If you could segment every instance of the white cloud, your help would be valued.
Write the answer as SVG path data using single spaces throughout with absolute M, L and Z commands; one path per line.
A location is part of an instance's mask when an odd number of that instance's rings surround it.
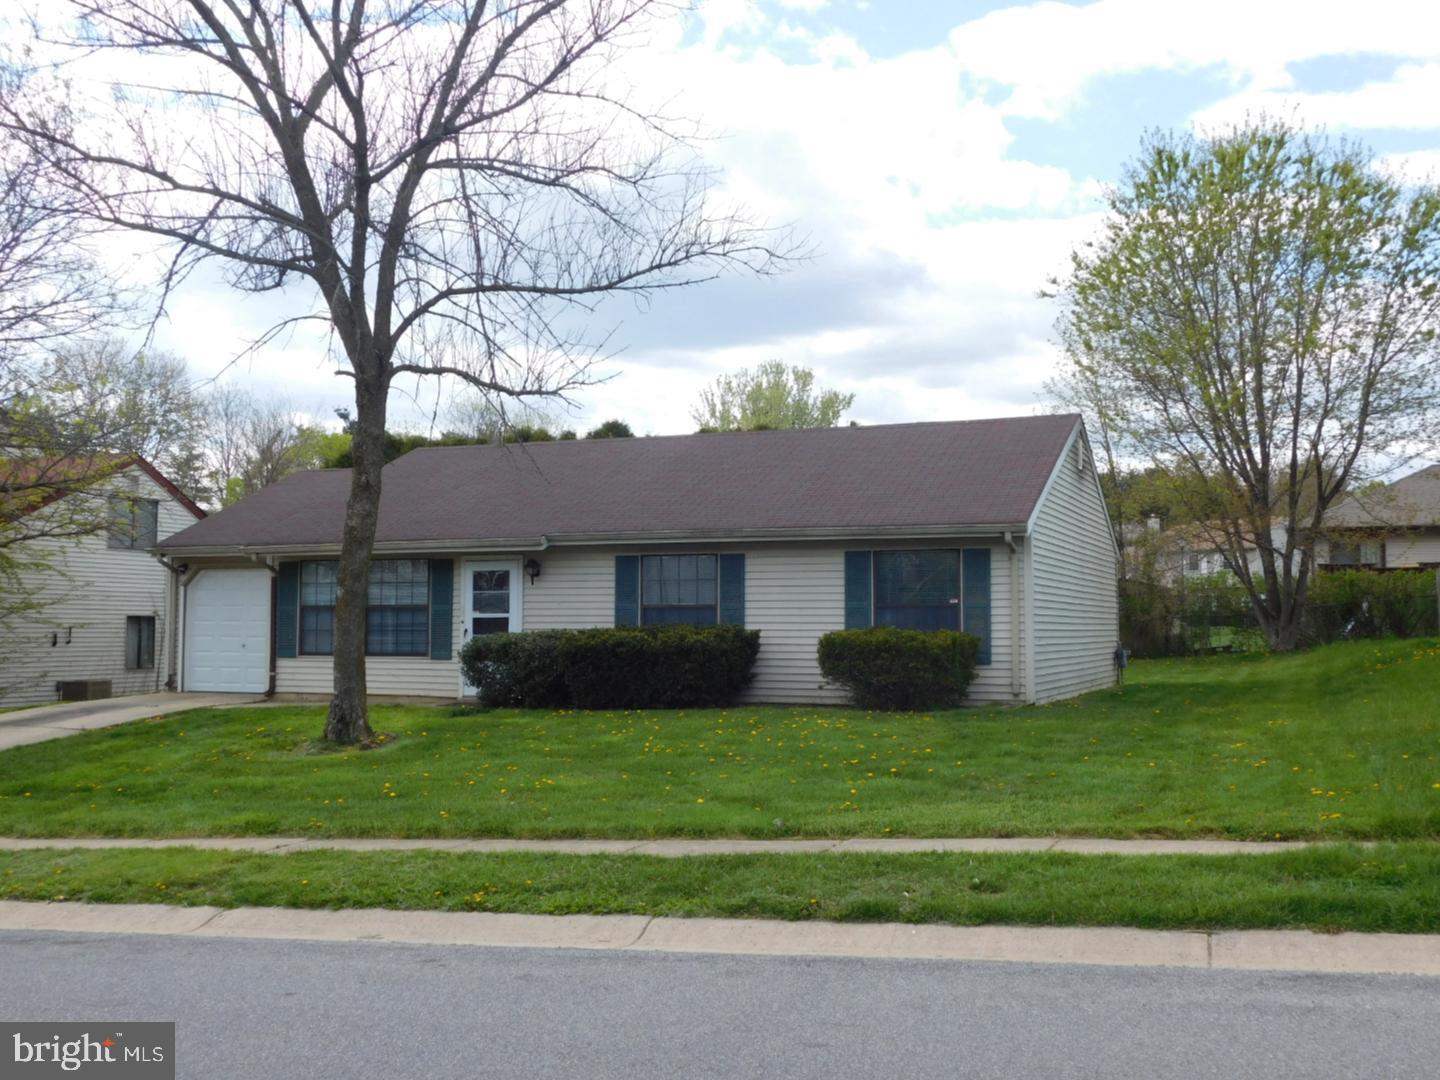
M 617 378 L 580 392 L 575 427 L 618 416 L 643 433 L 690 431 L 689 405 L 717 373 L 775 358 L 813 366 L 820 381 L 857 394 L 854 416 L 865 423 L 1030 412 L 1055 362 L 1052 305 L 1035 295 L 1098 223 L 1098 180 L 1016 156 L 1010 118 L 1062 118 L 1101 77 L 1150 70 L 1218 73 L 1236 92 L 1204 113 L 1208 118 L 1298 100 L 1307 120 L 1341 126 L 1440 127 L 1440 5 L 1372 0 L 1358 19 L 1353 4 L 1326 0 L 1302 4 L 1223 0 L 1202 6 L 1139 0 L 1103 0 L 1080 7 L 1050 1 L 1006 9 L 966 22 L 935 46 L 885 58 L 871 56 L 862 40 L 784 15 L 781 9 L 820 11 L 825 0 L 701 0 L 697 35 L 672 22 L 612 76 L 667 103 L 667 112 L 699 118 L 720 137 L 701 145 L 706 159 L 723 170 L 722 196 L 814 236 L 821 255 L 777 280 L 735 279 L 655 299 L 647 311 L 603 307 L 593 326 L 600 333 L 620 323 L 615 345 L 628 348 L 605 369 Z M 177 297 L 161 338 L 209 373 L 286 308 L 287 300 L 231 293 L 207 277 Z M 326 338 L 302 332 L 259 353 L 242 375 L 286 389 L 302 408 L 321 416 L 349 391 L 326 358 Z M 1366 53 L 1405 59 L 1393 77 L 1343 93 L 1297 95 L 1289 66 L 1303 59 Z M 423 425 L 446 389 L 427 382 L 411 401 L 409 385 L 391 399 L 393 416 Z M 1387 166 L 1440 171 L 1440 149 L 1387 158 Z
M 1375 161 L 1379 168 L 1393 177 L 1410 182 L 1440 183 L 1440 149 L 1426 149 L 1417 151 L 1397 152 L 1382 155 Z
M 1158 3 L 1153 0 L 1106 0 L 1081 6 L 1046 1 L 1027 6 L 1007 8 L 984 16 L 953 29 L 949 38 L 967 73 L 985 84 L 1011 89 L 1001 108 L 1006 115 L 1053 119 L 1067 112 L 1094 78 L 1152 70 L 1193 71 L 1211 68 L 1254 94 L 1289 86 L 1288 64 L 1315 57 L 1375 54 L 1417 58 L 1440 58 L 1440 5 L 1403 0 L 1370 0 L 1360 11 L 1351 0 L 1297 0 L 1293 2 L 1218 0 L 1203 4 Z
M 1440 127 L 1440 62 L 1400 65 L 1390 79 L 1368 82 L 1350 91 L 1306 93 L 1288 89 L 1249 88 L 1195 113 L 1194 122 L 1203 128 L 1224 127 L 1260 114 L 1302 117 L 1307 124 L 1350 129 L 1403 129 L 1420 130 Z

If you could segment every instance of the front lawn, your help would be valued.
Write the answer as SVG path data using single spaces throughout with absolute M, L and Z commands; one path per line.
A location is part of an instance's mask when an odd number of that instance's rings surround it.
M 828 708 L 769 708 L 643 713 L 480 712 L 452 707 L 379 707 L 374 726 L 399 738 L 379 750 L 332 752 L 315 748 L 324 710 L 314 706 L 203 710 L 0 752 L 0 835 L 236 835 L 604 837 L 698 836 L 1021 835 L 1440 838 L 1440 641 L 1347 643 L 1287 657 L 1229 656 L 1134 665 L 1125 687 L 1050 706 L 906 715 Z
M 1440 931 L 1440 846 L 1411 842 L 1372 846 L 1338 845 L 1268 855 L 1127 857 L 1047 854 L 785 855 L 723 856 L 664 859 L 643 856 L 314 852 L 274 856 L 188 849 L 6 852 L 0 855 L 0 899 L 234 906 L 617 914 L 919 923 L 1120 926 L 1184 929 L 1274 928 L 1431 933 Z

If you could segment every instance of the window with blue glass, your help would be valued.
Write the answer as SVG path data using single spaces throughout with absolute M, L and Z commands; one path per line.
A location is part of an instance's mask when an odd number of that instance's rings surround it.
M 428 656 L 429 636 L 429 568 L 427 560 L 376 560 L 371 563 L 367 595 L 366 654 L 377 656 Z M 334 612 L 337 563 L 331 562 L 303 562 L 300 575 L 300 653 L 312 655 L 330 655 L 334 647 Z
M 717 625 L 717 557 L 713 555 L 648 555 L 641 558 L 640 622 L 644 625 L 686 624 L 693 625 Z
M 873 555 L 874 579 L 874 625 L 921 630 L 960 629 L 961 579 L 959 553 L 954 550 L 877 551 Z

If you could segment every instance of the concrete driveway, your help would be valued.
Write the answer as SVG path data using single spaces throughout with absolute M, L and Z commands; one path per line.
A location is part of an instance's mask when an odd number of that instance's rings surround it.
M 91 701 L 61 703 L 0 713 L 0 750 L 67 736 L 82 731 L 151 718 L 198 708 L 240 704 L 263 700 L 259 694 L 161 692 Z

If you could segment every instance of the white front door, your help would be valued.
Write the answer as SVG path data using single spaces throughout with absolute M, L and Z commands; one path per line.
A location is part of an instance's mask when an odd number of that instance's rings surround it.
M 268 685 L 271 574 L 267 569 L 211 569 L 199 571 L 186 588 L 182 683 L 183 691 L 265 692 Z
M 522 628 L 520 584 L 521 563 L 517 560 L 465 561 L 463 567 L 461 602 L 465 613 L 462 643 L 474 636 L 507 632 L 519 632 Z M 462 695 L 473 696 L 476 690 L 466 682 L 462 673 Z

